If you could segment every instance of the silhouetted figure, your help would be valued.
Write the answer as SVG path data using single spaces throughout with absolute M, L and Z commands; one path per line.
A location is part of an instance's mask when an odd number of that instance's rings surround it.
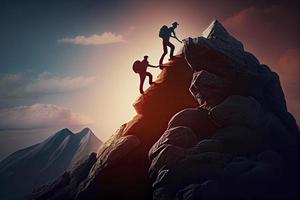
M 169 41 L 170 39 L 170 37 L 177 39 L 180 43 L 181 41 L 176 37 L 175 30 L 179 24 L 176 22 L 174 22 L 171 27 L 167 27 L 166 25 L 162 26 L 159 33 L 159 37 L 163 38 L 162 39 L 163 47 L 163 53 L 159 61 L 159 65 L 161 65 L 163 64 L 163 60 L 165 56 L 168 52 L 167 46 L 171 48 L 170 55 L 170 59 L 172 59 L 174 58 L 174 54 L 175 46 Z
M 150 77 L 149 78 L 149 83 L 150 85 L 153 84 L 152 78 L 153 78 L 151 73 L 147 72 L 147 66 L 155 68 L 159 67 L 157 66 L 150 65 L 147 59 L 148 59 L 148 56 L 144 56 L 144 57 L 143 61 L 138 61 L 140 60 L 135 61 L 133 65 L 133 70 L 134 72 L 139 74 L 140 78 L 140 84 L 139 89 L 141 94 L 144 94 L 143 87 L 146 76 Z

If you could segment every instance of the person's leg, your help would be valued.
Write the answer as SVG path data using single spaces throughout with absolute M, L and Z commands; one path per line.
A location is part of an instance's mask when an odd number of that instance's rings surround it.
M 144 82 L 146 77 L 146 74 L 140 73 L 139 72 L 140 79 L 140 83 L 139 90 L 141 94 L 144 94 L 143 87 Z
M 168 52 L 167 47 L 167 42 L 163 40 L 163 53 L 159 61 L 159 65 L 162 65 L 163 64 L 163 60 L 165 56 Z
M 168 41 L 167 46 L 169 46 L 171 49 L 170 54 L 170 58 L 173 58 L 174 57 L 174 53 L 175 47 L 173 44 Z
M 153 80 L 152 82 L 153 77 L 151 73 L 147 72 L 147 74 L 146 74 L 149 78 L 149 83 L 150 85 L 153 84 Z

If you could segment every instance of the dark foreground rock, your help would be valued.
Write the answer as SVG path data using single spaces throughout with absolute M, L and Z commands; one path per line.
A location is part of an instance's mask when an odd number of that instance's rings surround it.
M 218 21 L 214 21 L 204 33 L 202 37 L 186 40 L 184 50 L 185 56 L 194 73 L 194 77 L 191 85 L 190 90 L 201 106 L 197 109 L 187 109 L 178 113 L 170 120 L 168 128 L 159 140 L 154 144 L 149 153 L 149 158 L 152 162 L 149 171 L 149 176 L 152 182 L 153 190 L 153 199 L 161 200 L 232 199 L 296 199 L 300 197 L 297 187 L 299 183 L 299 130 L 294 118 L 287 110 L 284 95 L 280 85 L 278 75 L 273 72 L 266 66 L 261 64 L 252 54 L 245 52 L 242 43 L 229 34 Z

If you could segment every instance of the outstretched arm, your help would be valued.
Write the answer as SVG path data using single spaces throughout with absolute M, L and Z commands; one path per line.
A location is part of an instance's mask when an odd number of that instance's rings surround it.
M 148 64 L 148 66 L 153 68 L 157 68 L 159 66 L 156 66 Z
M 176 35 L 174 29 L 172 32 L 173 36 L 172 34 L 171 37 L 174 38 L 181 43 L 182 43 L 182 41 L 178 39 Z

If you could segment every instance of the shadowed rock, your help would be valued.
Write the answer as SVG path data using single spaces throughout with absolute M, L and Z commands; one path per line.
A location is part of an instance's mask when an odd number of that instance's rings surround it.
M 167 63 L 168 67 L 164 68 L 154 84 L 150 86 L 140 98 L 134 103 L 134 107 L 138 114 L 118 131 L 100 150 L 98 154 L 99 156 L 97 161 L 86 180 L 82 184 L 78 193 L 77 199 L 97 199 L 101 198 L 106 199 L 152 199 L 152 191 L 150 182 L 148 179 L 148 169 L 150 165 L 148 158 L 148 152 L 151 147 L 159 138 L 168 126 L 168 122 L 175 113 L 187 107 L 196 107 L 197 103 L 189 92 L 188 88 L 192 79 L 192 73 L 183 56 L 179 56 L 176 60 Z M 120 137 L 136 137 L 141 144 L 127 147 L 132 150 L 125 155 L 119 155 L 117 148 L 115 151 L 114 165 L 106 166 L 102 159 L 106 156 L 106 160 L 110 160 L 112 155 L 108 154 Z
M 209 114 L 211 119 L 217 124 L 221 127 L 233 125 L 243 125 L 248 127 L 255 128 L 254 129 L 261 125 L 263 113 L 264 113 L 261 106 L 255 99 L 251 97 L 239 96 L 235 95 L 229 97 L 221 103 L 210 110 Z
M 210 118 L 209 118 L 207 110 L 202 108 L 188 108 L 190 109 L 185 109 L 179 112 L 173 116 L 169 122 L 168 126 L 168 130 L 174 127 L 183 126 L 191 128 L 196 135 L 199 139 L 202 139 L 210 137 L 215 130 L 216 126 Z
M 186 109 L 176 114 L 169 122 L 169 129 L 178 126 L 190 127 L 197 136 L 198 143 L 191 147 L 182 148 L 177 142 L 170 144 L 156 145 L 152 148 L 157 149 L 158 154 L 150 153 L 151 165 L 149 171 L 153 189 L 153 199 L 162 199 L 166 200 L 177 199 L 185 200 L 200 199 L 239 199 L 243 200 L 252 199 L 296 199 L 300 197 L 297 187 L 299 183 L 299 131 L 294 119 L 287 110 L 283 91 L 277 74 L 271 71 L 266 65 L 262 65 L 252 54 L 244 51 L 242 43 L 229 34 L 218 21 L 214 21 L 203 33 L 201 37 L 185 40 L 184 52 L 187 61 L 194 72 L 194 76 L 190 90 L 201 106 L 199 109 Z M 160 140 L 168 141 L 168 137 L 173 138 L 167 131 Z
M 210 108 L 220 103 L 227 97 L 231 94 L 233 93 L 234 88 L 232 84 L 226 80 L 216 75 L 203 70 L 200 71 L 193 74 L 193 80 L 190 87 L 190 90 L 193 95 L 201 106 L 203 106 L 207 108 Z
M 195 134 L 190 128 L 182 126 L 177 126 L 179 127 L 172 128 L 167 130 L 161 137 L 152 147 L 149 152 L 149 158 L 152 159 L 157 156 L 162 148 L 163 147 L 168 144 L 175 145 L 179 147 L 185 148 L 189 148 L 193 146 L 197 143 L 197 138 Z
M 271 71 L 270 68 L 263 64 L 260 64 L 258 60 L 251 54 L 245 51 L 244 50 L 243 45 L 226 31 L 222 24 L 215 20 L 202 34 L 202 36 L 197 38 L 192 39 L 190 38 L 185 40 L 184 52 L 188 63 L 194 71 L 199 71 L 204 70 L 214 74 L 234 84 L 234 90 L 235 94 L 254 97 L 259 102 L 267 109 L 277 115 L 291 131 L 298 132 L 298 127 L 294 118 L 287 110 L 286 103 L 279 79 L 277 74 Z

